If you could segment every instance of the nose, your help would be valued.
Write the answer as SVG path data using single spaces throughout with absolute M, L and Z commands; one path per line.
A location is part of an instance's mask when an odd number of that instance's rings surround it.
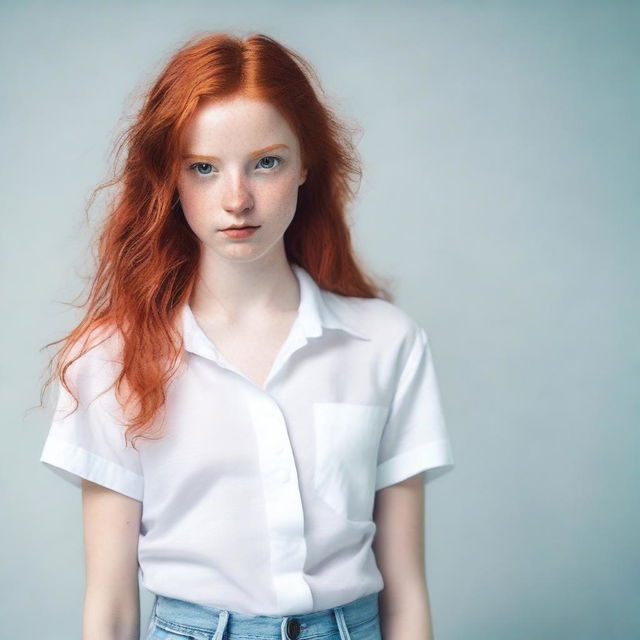
M 222 206 L 228 213 L 235 214 L 241 213 L 252 208 L 254 204 L 250 186 L 246 178 L 240 174 L 231 174 L 226 177 L 223 189 Z

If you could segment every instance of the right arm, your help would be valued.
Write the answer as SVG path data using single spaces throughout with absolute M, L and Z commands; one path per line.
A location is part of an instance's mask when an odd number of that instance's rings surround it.
M 82 640 L 138 640 L 140 627 L 140 610 L 138 576 L 138 540 L 142 510 L 142 502 L 82 478 L 82 493 L 85 559 L 85 593 L 82 628 Z

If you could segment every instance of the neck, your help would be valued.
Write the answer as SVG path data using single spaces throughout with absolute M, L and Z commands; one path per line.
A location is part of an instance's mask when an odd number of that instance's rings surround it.
M 257 313 L 269 312 L 274 314 L 295 312 L 298 308 L 300 297 L 298 281 L 283 252 L 261 259 L 251 261 L 229 260 L 202 250 L 199 272 L 189 303 L 193 312 L 201 317 L 212 318 L 226 322 L 239 322 Z

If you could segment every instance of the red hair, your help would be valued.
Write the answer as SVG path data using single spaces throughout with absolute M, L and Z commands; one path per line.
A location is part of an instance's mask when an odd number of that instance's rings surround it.
M 145 94 L 143 103 L 133 123 L 119 136 L 116 159 L 124 147 L 127 152 L 123 168 L 93 190 L 91 202 L 99 190 L 116 185 L 117 190 L 99 230 L 97 263 L 82 321 L 66 336 L 45 346 L 65 342 L 53 359 L 56 366 L 45 387 L 57 376 L 71 394 L 65 379 L 67 367 L 94 346 L 89 338 L 105 331 L 107 340 L 117 330 L 123 368 L 114 383 L 118 393 L 127 388 L 126 408 L 134 401 L 138 409 L 127 425 L 126 436 L 147 437 L 156 414 L 164 406 L 166 385 L 172 377 L 183 349 L 182 336 L 175 328 L 179 310 L 188 301 L 196 279 L 200 254 L 199 241 L 186 222 L 177 194 L 181 135 L 202 99 L 220 99 L 237 95 L 268 101 L 281 112 L 299 139 L 303 166 L 308 170 L 307 179 L 299 189 L 296 213 L 283 238 L 288 259 L 306 269 L 320 287 L 343 295 L 392 300 L 391 294 L 364 273 L 354 255 L 347 218 L 347 205 L 355 196 L 362 173 L 359 158 L 348 129 L 319 97 L 323 92 L 314 70 L 300 55 L 264 34 L 252 34 L 243 39 L 224 32 L 190 38 L 173 56 Z

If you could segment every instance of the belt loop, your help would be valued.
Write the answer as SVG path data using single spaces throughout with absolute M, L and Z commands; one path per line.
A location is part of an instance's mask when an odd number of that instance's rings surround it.
M 218 622 L 216 630 L 212 640 L 222 640 L 224 632 L 226 628 L 229 616 L 229 612 L 226 610 L 220 610 L 218 618 Z
M 157 606 L 158 600 L 158 596 L 156 593 L 154 596 L 154 601 L 151 612 L 147 629 L 147 638 L 149 637 L 153 628 L 155 620 L 155 614 Z
M 289 617 L 290 616 L 283 616 L 281 623 L 281 640 L 289 640 L 288 634 L 287 631 L 287 625 Z
M 345 620 L 344 613 L 342 607 L 337 607 L 333 609 L 337 622 L 341 640 L 352 640 Z

